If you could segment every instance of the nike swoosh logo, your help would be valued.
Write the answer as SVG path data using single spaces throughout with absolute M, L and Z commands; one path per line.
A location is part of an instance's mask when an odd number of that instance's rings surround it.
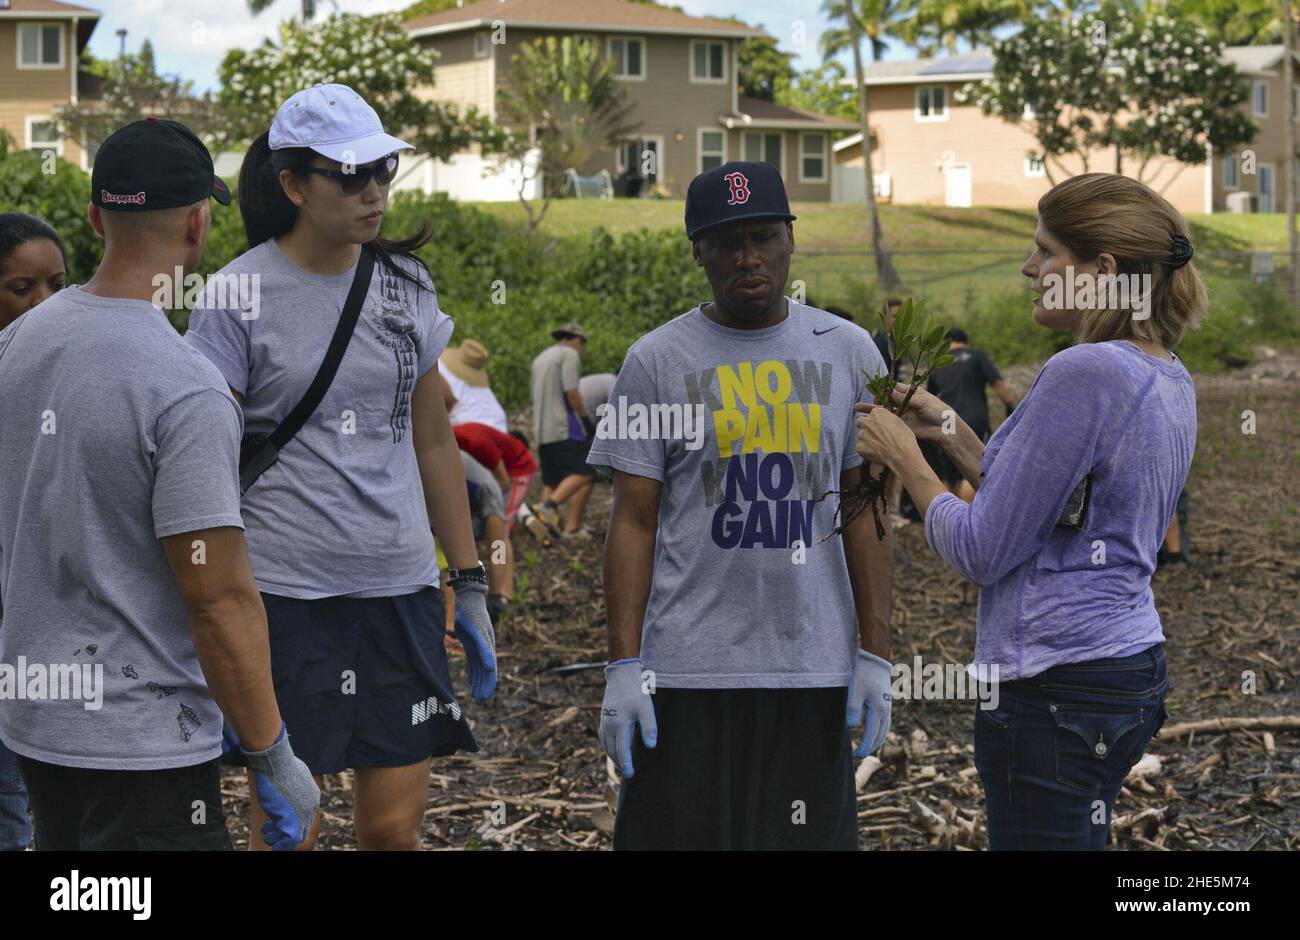
M 818 336 L 822 335 L 831 331 L 838 328 L 838 326 L 819 331 L 815 327 L 812 331 L 813 335 Z

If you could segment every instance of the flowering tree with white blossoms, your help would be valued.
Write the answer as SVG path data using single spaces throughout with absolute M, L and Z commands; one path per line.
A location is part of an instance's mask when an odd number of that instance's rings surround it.
M 1070 154 L 1080 159 L 1084 173 L 1097 151 L 1114 150 L 1114 172 L 1123 172 L 1124 153 L 1138 160 L 1136 178 L 1143 180 L 1152 157 L 1166 156 L 1191 165 L 1205 162 L 1207 141 L 1218 152 L 1249 144 L 1258 129 L 1242 107 L 1249 89 L 1232 64 L 1223 60 L 1223 42 L 1211 38 L 1202 27 L 1155 12 L 1146 16 L 1108 4 L 1096 13 L 1073 18 L 1027 19 L 1019 32 L 995 45 L 992 78 L 966 85 L 956 97 L 1006 121 L 1024 126 L 1036 137 L 1040 151 L 1028 155 L 1044 160 L 1046 174 L 1053 184 L 1052 163 L 1062 170 L 1061 159 Z
M 278 45 L 270 40 L 252 49 L 231 49 L 219 67 L 221 87 L 215 99 L 226 120 L 221 136 L 223 145 L 231 148 L 247 142 L 268 129 L 279 106 L 292 94 L 316 83 L 342 83 L 354 89 L 377 111 L 387 131 L 408 141 L 422 153 L 444 159 L 477 141 L 488 154 L 499 150 L 504 133 L 487 117 L 472 107 L 462 112 L 454 106 L 428 100 L 417 91 L 433 86 L 436 53 L 415 43 L 396 13 L 370 16 L 334 15 L 316 24 L 290 20 L 281 23 Z

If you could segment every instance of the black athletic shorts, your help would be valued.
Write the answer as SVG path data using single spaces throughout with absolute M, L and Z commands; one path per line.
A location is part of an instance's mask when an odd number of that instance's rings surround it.
M 441 591 L 431 587 L 411 594 L 371 598 L 333 597 L 305 600 L 262 593 L 268 618 L 272 673 L 276 696 L 295 754 L 317 775 L 337 773 L 347 768 L 405 766 L 461 750 L 476 753 L 479 748 L 453 692 L 445 646 L 445 617 Z
M 582 440 L 567 440 L 539 445 L 539 453 L 542 479 L 544 486 L 555 487 L 566 478 L 573 475 L 594 477 L 597 471 L 585 462 L 591 446 L 590 441 Z
M 857 850 L 858 838 L 854 768 L 849 732 L 845 725 L 846 688 L 693 690 L 660 688 L 652 695 L 659 735 L 654 750 L 643 747 L 638 733 L 633 746 L 633 778 L 622 780 L 614 836 L 615 850 Z
M 18 755 L 18 763 L 27 786 L 34 821 L 36 849 L 41 851 L 230 850 L 232 846 L 223 812 L 218 759 L 182 768 L 137 771 L 90 769 L 55 765 Z

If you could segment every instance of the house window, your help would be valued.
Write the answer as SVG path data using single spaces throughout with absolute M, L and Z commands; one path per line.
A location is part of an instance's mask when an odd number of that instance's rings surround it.
M 1222 167 L 1222 183 L 1225 190 L 1239 186 L 1237 160 L 1235 156 L 1227 156 L 1223 158 Z
M 780 172 L 781 166 L 782 133 L 745 133 L 744 138 L 744 159 L 748 161 L 766 161 Z
M 699 130 L 699 142 L 698 146 L 699 158 L 699 173 L 718 167 L 725 162 L 725 136 L 722 130 L 703 129 Z
M 61 157 L 63 153 L 62 139 L 58 131 L 57 122 L 47 117 L 28 117 L 26 123 L 26 145 L 27 149 L 40 154 L 51 150 Z
M 63 28 L 61 24 L 45 24 L 19 23 L 18 28 L 18 68 L 62 68 L 64 63 L 63 54 Z
M 488 34 L 481 32 L 474 35 L 474 57 L 479 59 L 488 57 Z
M 1269 112 L 1269 88 L 1266 80 L 1255 79 L 1252 85 L 1252 111 L 1254 117 L 1267 117 Z
M 1045 177 L 1045 162 L 1044 158 L 1036 156 L 1026 156 L 1024 163 L 1024 173 L 1025 177 L 1036 178 Z
M 947 107 L 946 90 L 945 86 L 918 86 L 916 93 L 916 100 L 915 119 L 919 121 L 938 121 L 947 120 L 948 114 Z
M 800 135 L 801 150 L 800 155 L 800 182 L 818 183 L 827 181 L 826 166 L 826 154 L 827 138 L 824 133 L 805 133 Z
M 625 79 L 645 79 L 644 40 L 637 38 L 614 38 L 609 41 L 610 56 L 614 61 L 614 76 Z
M 724 82 L 726 78 L 725 68 L 726 48 L 723 43 L 698 41 L 691 44 L 692 54 L 692 67 L 691 80 L 695 82 Z
M 659 175 L 658 168 L 662 150 L 662 138 L 636 138 L 620 142 L 615 150 L 615 164 L 617 172 L 621 175 L 631 169 L 633 175 L 643 177 L 649 186 L 657 182 Z

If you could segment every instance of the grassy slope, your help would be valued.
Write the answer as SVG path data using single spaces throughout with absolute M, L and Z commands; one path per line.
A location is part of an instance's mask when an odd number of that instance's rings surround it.
M 906 292 L 924 296 L 937 306 L 964 307 L 978 296 L 1025 287 L 1019 268 L 1030 249 L 1036 216 L 1032 210 L 979 207 L 967 209 L 923 206 L 881 206 L 881 224 Z M 878 296 L 869 252 L 864 210 L 858 204 L 794 203 L 797 252 L 790 277 L 806 281 L 808 294 L 822 304 L 836 302 L 857 306 Z M 1248 276 L 1249 262 L 1244 256 L 1228 257 L 1216 253 L 1286 250 L 1285 215 L 1189 215 L 1200 265 L 1214 294 L 1229 289 L 1236 279 Z M 641 228 L 681 230 L 684 205 L 681 200 L 557 200 L 550 205 L 541 230 L 556 238 L 581 238 L 600 224 L 616 234 Z M 475 203 L 477 207 L 501 219 L 522 225 L 525 215 L 518 203 Z

